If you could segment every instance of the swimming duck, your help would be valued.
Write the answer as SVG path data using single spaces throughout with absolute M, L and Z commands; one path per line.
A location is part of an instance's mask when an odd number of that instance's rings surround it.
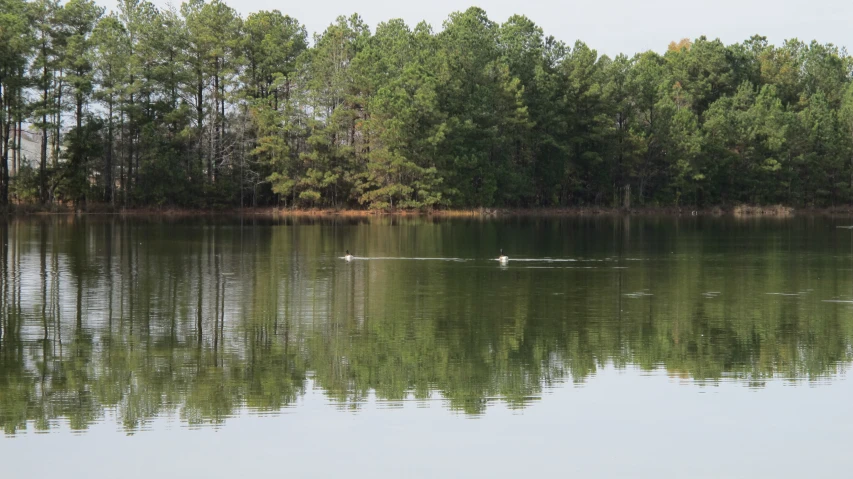
M 347 249 L 344 258 L 346 261 L 350 261 L 354 258 L 353 257 L 349 252 Z
M 499 257 L 497 258 L 500 263 L 504 263 L 504 264 L 508 262 L 508 256 L 504 255 L 503 251 L 501 248 Z

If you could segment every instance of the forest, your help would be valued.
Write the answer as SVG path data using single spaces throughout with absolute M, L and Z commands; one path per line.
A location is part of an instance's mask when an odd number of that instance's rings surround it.
M 440 28 L 392 19 L 371 30 L 359 15 L 342 16 L 311 38 L 300 21 L 276 10 L 251 13 L 244 18 L 223 1 L 190 0 L 177 8 L 161 9 L 144 0 L 119 0 L 116 12 L 107 12 L 90 0 L 0 0 L 0 205 L 144 207 L 219 208 L 243 207 L 397 209 L 476 208 L 724 206 L 745 203 L 824 207 L 853 203 L 853 61 L 842 46 L 790 39 L 777 47 L 758 35 L 731 46 L 707 37 L 677 40 L 657 51 L 610 58 L 580 41 L 570 45 L 548 35 L 531 20 L 518 14 L 499 24 L 478 7 L 451 14 Z

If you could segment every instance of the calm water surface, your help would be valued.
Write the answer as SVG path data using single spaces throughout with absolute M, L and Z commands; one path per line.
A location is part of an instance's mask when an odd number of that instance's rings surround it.
M 589 477 L 836 477 L 853 467 L 853 385 L 845 373 L 853 360 L 853 231 L 842 228 L 853 220 L 812 218 L 743 221 L 707 218 L 641 218 L 442 220 L 377 218 L 353 220 L 266 220 L 234 218 L 185 220 L 48 217 L 10 221 L 0 231 L 0 412 L 2 477 L 269 477 L 527 477 L 579 475 Z M 501 247 L 511 258 L 505 267 L 493 259 Z M 357 257 L 350 263 L 341 258 L 347 248 Z

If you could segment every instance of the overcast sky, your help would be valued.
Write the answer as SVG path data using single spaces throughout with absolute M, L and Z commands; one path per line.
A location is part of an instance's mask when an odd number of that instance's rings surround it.
M 634 53 L 647 50 L 664 51 L 670 41 L 704 35 L 713 38 L 719 37 L 727 44 L 741 41 L 757 33 L 765 36 L 776 45 L 789 37 L 853 47 L 853 0 L 764 0 L 695 0 L 691 1 L 657 0 L 526 0 L 522 1 L 498 0 L 435 0 L 417 1 L 363 0 L 359 1 L 327 0 L 284 2 L 277 0 L 224 0 L 244 16 L 254 11 L 276 9 L 296 18 L 306 26 L 310 34 L 321 32 L 339 15 L 358 13 L 374 29 L 377 24 L 392 18 L 403 18 L 411 27 L 424 19 L 438 31 L 450 12 L 464 10 L 473 5 L 483 8 L 492 20 L 501 23 L 513 14 L 524 14 L 543 28 L 546 34 L 568 43 L 580 39 L 603 54 Z M 115 6 L 115 0 L 95 0 L 109 9 Z M 152 0 L 159 6 L 165 6 L 170 0 Z M 181 0 L 171 0 L 179 5 Z

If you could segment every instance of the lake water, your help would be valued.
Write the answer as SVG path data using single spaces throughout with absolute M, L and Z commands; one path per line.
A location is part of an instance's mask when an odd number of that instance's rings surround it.
M 657 477 L 837 477 L 853 467 L 853 384 L 846 373 L 853 360 L 853 232 L 850 219 L 805 218 L 739 221 L 719 218 L 603 218 L 456 220 L 389 218 L 272 221 L 251 218 L 143 219 L 63 216 L 13 220 L 0 229 L 0 412 L 2 477 Z M 501 247 L 511 259 L 506 266 L 494 260 Z M 357 257 L 350 263 L 341 258 L 347 248 Z

